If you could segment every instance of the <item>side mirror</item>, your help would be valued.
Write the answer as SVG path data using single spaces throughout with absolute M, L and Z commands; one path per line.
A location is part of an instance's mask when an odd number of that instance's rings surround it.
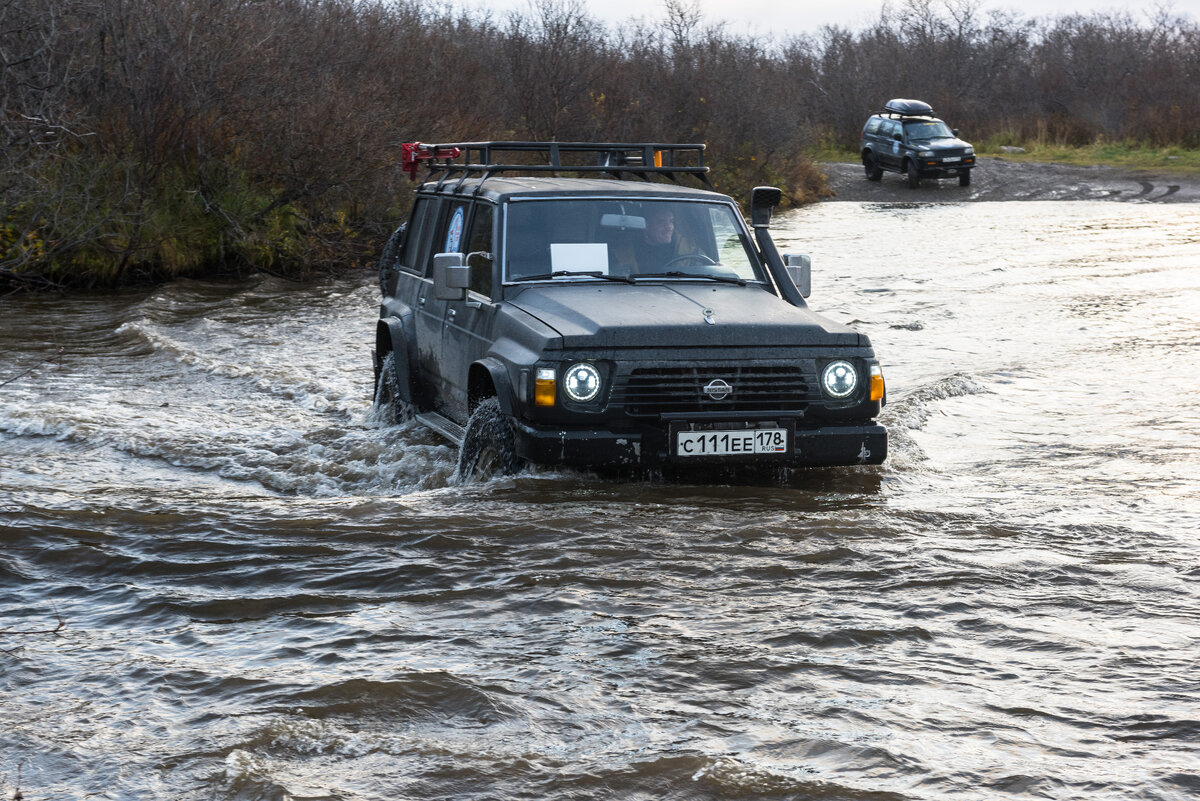
M 955 128 L 956 129 L 952 129 L 952 135 L 957 138 L 959 135 L 959 129 Z
M 802 297 L 808 298 L 811 293 L 811 257 L 806 254 L 791 254 L 783 256 L 788 275 L 796 286 Z
M 753 228 L 768 227 L 772 211 L 780 202 L 782 198 L 782 191 L 776 187 L 760 186 L 752 189 L 750 202 L 751 210 L 751 220 Z
M 470 275 L 469 268 L 465 263 L 464 253 L 439 253 L 434 255 L 434 297 L 441 300 L 460 301 L 466 298 L 466 290 L 470 283 Z
M 892 137 L 893 140 L 902 142 L 903 140 L 903 135 L 900 133 L 895 133 Z

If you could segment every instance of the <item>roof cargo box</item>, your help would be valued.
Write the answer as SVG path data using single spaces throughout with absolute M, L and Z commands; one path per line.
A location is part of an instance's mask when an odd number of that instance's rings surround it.
M 933 116 L 933 111 L 930 105 L 922 101 L 910 99 L 897 98 L 888 101 L 884 107 L 884 112 L 905 116 Z

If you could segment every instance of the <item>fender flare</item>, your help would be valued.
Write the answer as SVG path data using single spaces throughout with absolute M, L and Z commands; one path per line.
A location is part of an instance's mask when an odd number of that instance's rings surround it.
M 380 319 L 377 325 L 375 349 L 373 355 L 374 377 L 374 385 L 377 389 L 380 370 L 384 356 L 389 352 L 393 352 L 404 357 L 396 359 L 397 378 L 401 387 L 407 389 L 408 395 L 405 399 L 416 404 L 416 377 L 411 366 L 415 364 L 416 354 L 415 344 L 409 332 L 412 316 L 409 311 L 400 317 L 393 316 Z
M 508 416 L 518 417 L 516 400 L 509 374 L 503 362 L 492 356 L 487 356 L 471 365 L 468 380 L 468 413 L 472 413 L 478 404 L 488 397 L 496 397 L 503 413 Z

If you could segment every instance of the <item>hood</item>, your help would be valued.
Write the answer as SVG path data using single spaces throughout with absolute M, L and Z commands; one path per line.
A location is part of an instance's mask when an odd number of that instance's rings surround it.
M 936 152 L 945 151 L 952 151 L 963 150 L 972 146 L 968 143 L 960 139 L 955 138 L 953 139 L 940 139 L 932 140 L 926 143 L 917 142 L 914 146 L 924 149 L 929 149 Z
M 796 307 L 758 287 L 699 282 L 672 282 L 634 285 L 582 283 L 538 284 L 521 291 L 508 302 L 556 330 L 562 337 L 564 349 L 627 347 L 846 346 L 853 347 L 868 344 L 865 336 L 803 308 Z

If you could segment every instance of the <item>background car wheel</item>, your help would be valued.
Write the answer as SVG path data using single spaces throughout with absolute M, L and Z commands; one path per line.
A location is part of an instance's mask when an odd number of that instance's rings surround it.
M 872 154 L 868 153 L 863 156 L 863 164 L 866 177 L 868 181 L 880 181 L 883 173 L 881 168 L 877 165 L 875 158 Z
M 415 412 L 415 408 L 411 402 L 405 398 L 406 393 L 401 390 L 394 352 L 390 351 L 383 357 L 375 397 L 375 404 L 381 419 L 389 423 L 398 424 L 410 420 Z
M 910 160 L 906 162 L 907 182 L 909 187 L 914 189 L 918 187 L 920 182 L 920 177 L 917 165 L 914 161 Z
M 517 455 L 512 428 L 501 410 L 497 399 L 489 398 L 479 404 L 469 419 L 461 448 L 458 469 L 459 480 L 465 482 L 482 481 L 497 475 L 513 475 L 523 468 L 523 460 Z
M 971 182 L 971 174 L 969 171 L 967 172 L 960 173 L 959 178 L 959 185 L 963 187 L 969 186 Z

